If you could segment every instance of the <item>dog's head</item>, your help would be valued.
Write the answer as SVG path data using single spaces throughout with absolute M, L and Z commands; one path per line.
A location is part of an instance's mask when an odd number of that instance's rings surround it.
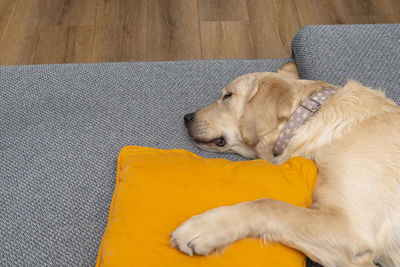
M 276 73 L 265 72 L 247 74 L 236 79 L 223 90 L 221 98 L 214 104 L 184 116 L 184 121 L 189 134 L 198 146 L 209 151 L 238 153 L 247 158 L 262 158 L 271 161 L 273 147 L 281 129 L 290 116 L 294 106 L 297 90 L 303 86 L 299 79 L 296 65 L 292 63 L 287 63 Z

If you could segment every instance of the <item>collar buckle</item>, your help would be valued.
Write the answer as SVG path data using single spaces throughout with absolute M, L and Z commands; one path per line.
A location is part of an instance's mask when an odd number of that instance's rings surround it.
M 311 97 L 309 97 L 303 102 L 298 105 L 309 111 L 313 113 L 314 113 L 320 109 L 321 105 L 321 103 Z M 306 103 L 307 99 L 310 104 L 308 106 Z

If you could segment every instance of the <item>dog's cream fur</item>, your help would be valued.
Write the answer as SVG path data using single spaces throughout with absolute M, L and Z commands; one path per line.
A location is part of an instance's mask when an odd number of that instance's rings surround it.
M 298 104 L 313 92 L 332 85 L 319 81 L 299 80 L 295 63 L 287 63 L 276 73 L 253 73 L 238 78 L 223 90 L 221 99 L 214 104 L 198 111 L 188 129 L 190 135 L 199 146 L 207 150 L 223 152 L 235 152 L 250 158 L 261 158 L 279 164 L 294 156 L 300 156 L 314 160 L 318 166 L 319 174 L 312 205 L 309 209 L 297 207 L 274 199 L 262 199 L 214 209 L 193 217 L 181 225 L 171 236 L 171 244 L 187 254 L 208 255 L 246 237 L 256 237 L 285 244 L 301 251 L 313 260 L 325 266 L 374 266 L 374 261 L 386 266 L 400 266 L 400 108 L 392 101 L 384 97 L 384 93 L 369 88 L 350 80 L 331 97 L 325 102 L 317 113 L 299 128 L 282 155 L 275 158 L 271 151 L 279 133 Z M 219 148 L 213 140 L 223 137 L 227 144 Z

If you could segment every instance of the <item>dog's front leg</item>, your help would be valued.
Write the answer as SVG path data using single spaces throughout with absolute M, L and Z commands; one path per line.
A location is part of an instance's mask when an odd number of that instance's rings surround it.
M 261 199 L 256 201 L 244 202 L 236 205 L 219 207 L 192 217 L 177 228 L 171 235 L 170 241 L 172 246 L 177 248 L 188 255 L 198 254 L 199 255 L 208 255 L 214 251 L 221 249 L 237 241 L 246 237 L 257 237 L 271 241 L 277 241 L 294 240 L 288 236 L 286 239 L 284 235 L 289 235 L 288 230 L 289 224 L 297 222 L 300 218 L 300 208 L 272 199 Z M 291 228 L 290 232 L 295 231 Z
M 300 250 L 312 259 L 321 263 L 325 266 L 373 266 L 374 247 L 362 240 L 349 226 L 347 219 L 340 210 L 334 208 L 316 209 L 309 209 L 299 207 L 273 199 L 261 199 L 254 201 L 246 202 L 235 205 L 216 208 L 191 218 L 180 226 L 171 235 L 171 245 L 190 255 L 196 254 L 203 255 L 208 255 L 214 251 L 221 249 L 245 237 L 257 237 L 269 241 L 279 242 Z

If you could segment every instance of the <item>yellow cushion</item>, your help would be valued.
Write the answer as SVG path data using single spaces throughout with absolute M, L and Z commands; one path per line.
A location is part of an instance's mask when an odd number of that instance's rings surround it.
M 279 166 L 260 160 L 233 162 L 223 159 L 205 159 L 185 150 L 172 150 L 166 151 L 156 149 L 130 146 L 123 148 L 119 155 L 116 185 L 109 216 L 108 224 L 100 247 L 96 266 L 213 266 L 274 266 L 287 267 L 305 266 L 305 256 L 299 252 L 280 244 L 266 244 L 256 239 L 246 239 L 238 242 L 227 248 L 224 252 L 207 257 L 197 256 L 190 257 L 171 247 L 169 243 L 169 236 L 179 225 L 192 216 L 219 206 L 236 204 L 241 202 L 264 198 L 274 198 L 307 208 L 311 204 L 313 191 L 317 176 L 317 169 L 312 161 L 298 157 L 291 159 Z

